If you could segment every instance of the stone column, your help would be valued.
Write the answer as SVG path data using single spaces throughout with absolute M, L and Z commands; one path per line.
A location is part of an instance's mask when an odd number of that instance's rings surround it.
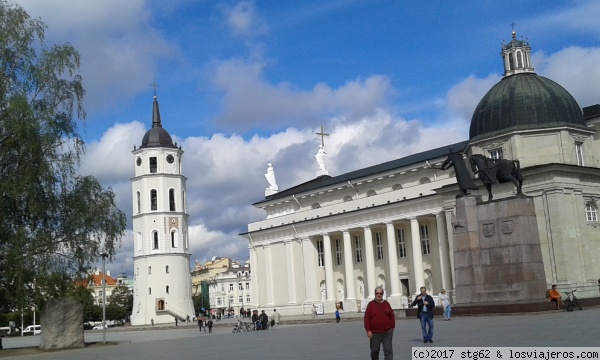
M 349 300 L 356 300 L 355 284 L 354 280 L 353 265 L 352 251 L 351 242 L 351 237 L 349 231 L 343 231 L 344 260 L 345 274 L 345 278 L 346 298 Z
M 344 302 L 344 309 L 347 311 L 357 311 L 357 307 L 355 285 L 354 275 L 353 268 L 353 263 L 351 241 L 351 237 L 349 231 L 343 231 L 344 262 L 345 278 L 345 282 L 346 298 Z
M 305 294 L 305 301 L 310 302 L 317 302 L 319 299 L 318 291 L 319 285 L 316 279 L 316 274 L 315 270 L 317 267 L 315 263 L 314 248 L 312 241 L 308 238 L 303 238 L 305 239 L 301 239 L 302 245 L 303 259 L 303 263 Z
M 389 222 L 386 225 L 386 231 L 388 254 L 389 272 L 389 276 L 391 287 L 391 293 L 387 297 L 388 302 L 390 302 L 392 308 L 400 308 L 401 304 L 400 299 L 401 294 L 398 264 L 398 258 L 396 242 L 395 229 L 393 223 Z
M 451 287 L 451 289 L 446 288 L 452 297 L 452 302 L 455 302 L 455 296 L 456 282 L 454 258 L 454 239 L 452 221 L 453 208 L 449 209 L 445 209 L 446 225 L 446 233 L 448 237 L 449 257 L 449 264 L 451 271 L 451 284 L 447 286 Z
M 286 260 L 287 276 L 288 280 L 287 284 L 288 288 L 288 304 L 292 305 L 297 303 L 296 298 L 296 286 L 294 266 L 294 259 L 293 244 L 294 244 L 292 240 L 288 240 L 284 242 L 286 253 Z
M 264 245 L 265 260 L 266 266 L 265 265 L 266 273 L 266 279 L 267 301 L 266 306 L 273 306 L 274 304 L 273 282 L 272 269 L 272 263 L 270 245 Z
M 323 234 L 324 256 L 325 273 L 326 289 L 326 301 L 336 301 L 335 291 L 336 293 L 335 284 L 333 273 L 333 261 L 331 247 L 331 240 L 328 234 Z
M 424 279 L 424 274 L 423 265 L 421 244 L 419 224 L 417 218 L 411 218 L 411 241 L 413 257 L 413 270 L 415 285 L 415 294 L 420 294 L 420 287 L 425 286 Z
M 440 260 L 440 265 L 442 281 L 442 288 L 448 290 L 451 285 L 450 276 L 451 269 L 449 259 L 450 261 L 449 253 L 448 240 L 446 235 L 445 216 L 444 212 L 436 213 L 436 229 L 438 237 L 438 244 Z
M 376 286 L 376 282 L 374 260 L 374 251 L 373 247 L 372 232 L 369 226 L 365 227 L 364 226 L 365 249 L 365 254 L 367 277 L 367 289 L 368 299 L 374 299 L 374 291 Z
M 260 305 L 258 294 L 259 294 L 259 287 L 260 285 L 258 277 L 256 274 L 258 274 L 257 267 L 258 269 L 258 258 L 256 252 L 255 246 L 249 246 L 249 251 L 250 259 L 253 269 L 250 271 L 254 272 L 254 276 L 251 276 L 251 306 L 257 309 Z M 210 303 L 211 307 L 216 304 Z

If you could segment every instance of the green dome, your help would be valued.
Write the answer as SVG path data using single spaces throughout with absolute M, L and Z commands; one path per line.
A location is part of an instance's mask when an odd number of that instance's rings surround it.
M 544 128 L 567 125 L 582 127 L 586 127 L 582 111 L 575 99 L 562 86 L 551 80 L 531 73 L 521 73 L 505 77 L 490 89 L 480 101 L 473 114 L 470 126 L 470 140 L 506 133 L 511 131 Z

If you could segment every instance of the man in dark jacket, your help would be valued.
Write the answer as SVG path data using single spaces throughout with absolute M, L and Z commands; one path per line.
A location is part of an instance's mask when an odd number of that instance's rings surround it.
M 392 339 L 395 326 L 395 315 L 389 303 L 383 299 L 384 291 L 382 287 L 376 287 L 375 292 L 375 299 L 370 302 L 367 306 L 364 318 L 364 325 L 367 335 L 370 340 L 371 359 L 375 360 L 379 359 L 380 346 L 383 345 L 384 357 L 385 360 L 392 360 L 393 356 Z
M 434 326 L 433 320 L 435 303 L 432 297 L 426 293 L 426 287 L 420 287 L 421 294 L 415 298 L 416 299 L 412 302 L 412 306 L 418 305 L 418 317 L 420 320 L 422 332 L 424 343 L 428 342 L 433 343 L 432 339 Z

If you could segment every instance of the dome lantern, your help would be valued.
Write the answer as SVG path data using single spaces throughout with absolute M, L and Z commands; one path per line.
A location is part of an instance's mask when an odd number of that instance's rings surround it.
M 502 43 L 502 50 L 501 55 L 504 61 L 504 76 L 508 76 L 520 73 L 532 73 L 535 69 L 531 66 L 530 51 L 531 49 L 527 40 L 528 39 L 516 40 L 516 32 L 513 28 L 512 35 L 512 40 L 508 43 Z

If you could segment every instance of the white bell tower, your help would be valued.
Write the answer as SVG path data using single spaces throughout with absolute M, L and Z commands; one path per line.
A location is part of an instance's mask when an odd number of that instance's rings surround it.
M 145 325 L 175 322 L 175 317 L 182 321 L 188 317 L 193 318 L 194 310 L 191 294 L 190 254 L 189 250 L 188 215 L 186 211 L 186 178 L 182 174 L 181 159 L 184 152 L 174 144 L 168 132 L 162 128 L 158 102 L 155 94 L 153 104 L 152 128 L 143 136 L 141 147 L 133 150 L 135 175 L 132 179 L 133 209 L 134 261 L 134 296 L 131 320 L 132 325 Z

